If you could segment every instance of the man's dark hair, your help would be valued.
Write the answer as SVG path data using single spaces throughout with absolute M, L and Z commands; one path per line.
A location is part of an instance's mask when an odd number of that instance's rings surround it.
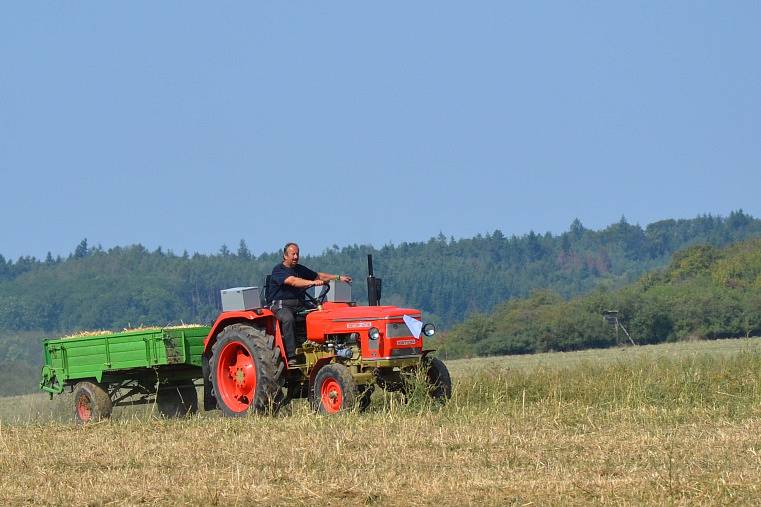
M 293 242 L 287 242 L 283 249 L 283 256 L 285 257 L 286 254 L 289 247 L 294 246 L 298 248 L 298 244 L 297 244 Z

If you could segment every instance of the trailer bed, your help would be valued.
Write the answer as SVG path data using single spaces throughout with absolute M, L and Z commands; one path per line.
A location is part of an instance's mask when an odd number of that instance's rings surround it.
M 44 363 L 40 388 L 51 393 L 62 393 L 65 387 L 83 379 L 93 379 L 99 383 L 110 379 L 118 380 L 120 376 L 130 376 L 130 372 L 152 372 L 158 375 L 175 371 L 184 371 L 186 376 L 201 378 L 203 343 L 210 330 L 208 326 L 151 328 L 108 334 L 44 340 Z

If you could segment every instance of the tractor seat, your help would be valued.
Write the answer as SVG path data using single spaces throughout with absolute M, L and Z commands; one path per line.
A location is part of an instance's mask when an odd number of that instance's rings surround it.
M 268 308 L 272 305 L 273 299 L 270 294 L 271 284 L 271 275 L 266 275 L 263 287 L 265 289 L 261 292 L 260 303 L 262 306 Z M 305 309 L 295 313 L 295 317 L 298 319 L 304 319 L 306 315 L 317 309 L 315 308 L 305 308 Z

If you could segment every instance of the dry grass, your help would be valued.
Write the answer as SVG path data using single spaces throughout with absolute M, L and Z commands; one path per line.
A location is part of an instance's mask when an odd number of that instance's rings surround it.
M 113 334 L 113 331 L 103 330 L 85 330 L 81 331 L 67 335 L 61 337 L 61 339 L 70 339 L 86 337 L 95 336 L 100 336 Z
M 183 322 L 183 324 L 168 326 L 163 327 L 162 329 L 170 329 L 168 330 L 177 329 L 183 329 L 192 328 L 203 327 L 207 327 L 210 325 L 208 324 L 184 324 Z
M 162 327 L 158 326 L 141 326 L 125 328 L 120 332 L 152 331 L 182 329 L 202 327 L 207 326 L 204 324 L 183 324 Z M 114 334 L 119 332 L 104 330 L 85 330 L 61 337 L 61 339 L 69 339 L 93 336 L 100 336 Z
M 119 333 L 142 331 L 159 331 L 163 328 L 156 326 L 139 326 L 137 327 L 123 328 L 123 331 L 99 330 L 85 330 L 77 332 L 61 337 L 61 339 L 70 339 L 87 337 L 98 336 L 111 335 Z M 173 328 L 165 328 L 169 330 Z
M 440 409 L 419 398 L 404 406 L 394 397 L 377 394 L 368 413 L 326 418 L 312 414 L 303 402 L 295 403 L 287 415 L 229 420 L 212 411 L 186 420 L 161 420 L 150 415 L 150 409 L 117 411 L 113 420 L 82 427 L 57 421 L 68 408 L 64 399 L 49 402 L 39 395 L 0 400 L 0 475 L 0 503 L 99 505 L 114 504 L 217 504 L 420 505 L 634 503 L 712 504 L 719 503 L 756 504 L 761 498 L 761 355 L 752 339 L 680 350 L 669 346 L 636 351 L 607 351 L 601 356 L 541 356 L 453 362 L 456 383 L 453 401 Z

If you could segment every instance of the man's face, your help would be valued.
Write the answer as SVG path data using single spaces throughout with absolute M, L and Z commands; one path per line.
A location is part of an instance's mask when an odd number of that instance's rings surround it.
M 289 246 L 284 255 L 284 260 L 283 264 L 287 267 L 291 268 L 298 264 L 299 256 L 299 247 L 292 245 Z

